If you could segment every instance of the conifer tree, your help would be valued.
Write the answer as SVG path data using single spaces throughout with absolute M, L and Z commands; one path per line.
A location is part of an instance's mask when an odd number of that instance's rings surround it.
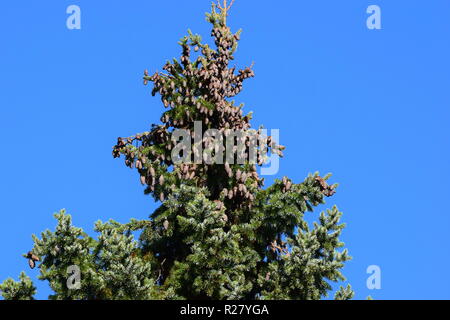
M 212 26 L 213 47 L 203 42 L 199 35 L 190 33 L 179 42 L 182 50 L 181 58 L 168 61 L 162 71 L 151 75 L 145 70 L 143 84 L 153 83 L 152 94 L 159 95 L 166 110 L 161 116 L 161 124 L 152 126 L 150 130 L 127 138 L 119 138 L 113 149 L 113 157 L 123 157 L 127 166 L 136 170 L 147 194 L 161 203 L 147 221 L 132 220 L 127 224 L 97 222 L 98 239 L 94 239 L 72 225 L 70 216 L 63 211 L 55 215 L 58 222 L 56 230 L 43 232 L 40 239 L 34 235 L 34 249 L 24 257 L 30 260 L 30 253 L 40 260 L 35 261 L 40 269 L 40 279 L 48 281 L 53 291 L 52 299 L 322 299 L 332 290 L 331 283 L 345 280 L 341 272 L 345 262 L 350 258 L 339 237 L 344 227 L 340 222 L 341 214 L 335 206 L 319 214 L 317 222 L 310 226 L 303 217 L 334 194 L 337 186 L 327 184 L 329 176 L 309 175 L 302 183 L 295 183 L 285 176 L 267 188 L 257 171 L 270 153 L 282 156 L 283 147 L 260 129 L 253 129 L 250 124 L 251 114 L 244 115 L 243 107 L 230 100 L 241 92 L 245 80 L 254 76 L 252 66 L 238 70 L 230 66 L 242 32 L 233 33 L 226 23 L 230 5 L 224 0 L 207 13 L 207 20 Z M 4 299 L 31 299 L 35 290 L 29 278 L 22 274 L 20 284 L 8 278 L 0 287 Z M 81 272 L 80 288 L 69 289 L 67 267 L 77 265 Z M 180 141 L 173 137 L 176 132 L 187 132 L 192 149 L 177 149 Z M 354 295 L 349 286 L 336 291 L 335 299 L 350 299 Z M 222 158 L 226 138 L 233 142 L 231 157 Z M 232 136 L 236 131 L 245 132 L 244 136 Z M 210 135 L 212 128 L 220 137 Z M 137 241 L 133 237 L 136 231 L 140 235 Z M 247 161 L 235 161 L 243 156 Z

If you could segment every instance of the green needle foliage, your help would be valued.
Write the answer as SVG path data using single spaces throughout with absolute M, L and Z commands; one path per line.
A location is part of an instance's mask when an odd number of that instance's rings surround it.
M 2 295 L 5 300 L 34 300 L 33 296 L 35 295 L 36 289 L 33 284 L 32 280 L 23 272 L 19 276 L 20 281 L 17 282 L 10 278 L 4 281 L 0 286 L 0 291 Z
M 303 216 L 325 202 L 324 198 L 334 195 L 337 185 L 328 185 L 329 176 L 309 175 L 302 183 L 295 183 L 286 177 L 263 189 L 264 179 L 259 177 L 256 169 L 265 162 L 265 149 L 282 157 L 283 147 L 250 126 L 251 114 L 243 115 L 242 105 L 237 106 L 230 99 L 242 90 L 244 80 L 254 76 L 251 66 L 241 70 L 229 66 L 240 39 L 240 32 L 232 33 L 226 22 L 229 7 L 223 6 L 214 6 L 206 18 L 212 25 L 214 48 L 202 42 L 201 37 L 190 33 L 180 41 L 182 52 L 180 60 L 174 59 L 164 64 L 163 71 L 151 75 L 144 71 L 144 84 L 153 83 L 152 95 L 159 94 L 166 109 L 161 118 L 162 124 L 152 126 L 151 130 L 128 138 L 119 138 L 113 149 L 113 157 L 124 157 L 126 166 L 137 170 L 146 192 L 161 204 L 147 220 L 123 224 L 113 221 L 96 223 L 97 240 L 72 225 L 71 217 L 63 211 L 55 215 L 58 222 L 56 230 L 43 232 L 40 238 L 33 236 L 34 247 L 27 257 L 32 268 L 36 262 L 40 271 L 39 279 L 48 281 L 54 293 L 50 299 L 320 299 L 328 296 L 332 283 L 345 280 L 341 272 L 345 262 L 350 259 L 339 238 L 344 227 L 339 221 L 342 214 L 336 207 L 321 213 L 317 221 L 310 227 Z M 177 142 L 170 138 L 175 129 L 194 130 L 194 121 L 201 121 L 203 136 L 207 129 L 214 128 L 226 137 L 236 128 L 254 134 L 260 143 L 254 164 L 249 161 L 241 164 L 198 161 L 178 162 L 171 158 Z M 22 274 L 18 283 L 8 279 L 0 287 L 4 299 L 31 299 L 35 291 L 31 280 Z M 78 288 L 70 287 L 70 266 L 77 266 L 82 277 Z M 350 286 L 335 293 L 335 299 L 344 300 L 354 297 Z M 206 149 L 210 142 L 207 135 L 198 143 Z

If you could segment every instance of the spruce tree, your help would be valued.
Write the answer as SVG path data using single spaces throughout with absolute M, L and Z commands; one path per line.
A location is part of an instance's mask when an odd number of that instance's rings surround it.
M 162 71 L 151 75 L 145 70 L 143 84 L 153 83 L 152 94 L 159 95 L 166 110 L 162 115 L 160 125 L 152 125 L 151 130 L 126 138 L 118 138 L 112 156 L 124 158 L 126 166 L 136 169 L 147 194 L 161 204 L 146 221 L 132 220 L 126 225 L 113 221 L 96 223 L 97 240 L 72 225 L 71 217 L 63 210 L 55 215 L 58 222 L 56 230 L 43 232 L 40 239 L 34 235 L 34 249 L 24 256 L 34 268 L 35 262 L 40 269 L 40 279 L 48 281 L 53 291 L 52 299 L 320 299 L 326 297 L 332 289 L 331 283 L 345 280 L 340 270 L 350 258 L 339 237 L 344 227 L 340 222 L 341 214 L 335 206 L 319 214 L 318 221 L 311 226 L 305 221 L 305 215 L 334 194 L 337 186 L 328 184 L 329 175 L 322 177 L 317 173 L 311 174 L 301 183 L 295 183 L 285 176 L 267 188 L 257 170 L 266 160 L 269 153 L 282 156 L 283 147 L 260 129 L 253 129 L 250 124 L 251 114 L 243 114 L 243 105 L 236 105 L 231 99 L 241 92 L 245 80 L 255 76 L 251 66 L 240 70 L 229 66 L 237 47 L 241 32 L 232 33 L 226 22 L 229 8 L 226 1 L 213 7 L 206 20 L 212 25 L 213 47 L 203 43 L 201 37 L 190 33 L 179 42 L 182 50 L 181 58 L 168 61 Z M 32 299 L 35 289 L 30 279 L 22 273 L 20 283 L 8 278 L 0 287 L 4 299 Z M 67 268 L 77 265 L 81 272 L 80 288 L 69 289 Z M 235 145 L 232 158 L 220 159 L 226 147 L 224 141 L 237 131 L 248 134 L 230 139 Z M 192 149 L 177 150 L 179 140 L 174 139 L 175 132 L 188 132 Z M 349 299 L 353 297 L 352 289 L 348 286 L 336 292 L 335 299 Z M 222 138 L 209 135 L 210 129 L 216 129 Z M 240 154 L 246 161 L 236 161 Z M 133 239 L 138 232 L 139 240 Z

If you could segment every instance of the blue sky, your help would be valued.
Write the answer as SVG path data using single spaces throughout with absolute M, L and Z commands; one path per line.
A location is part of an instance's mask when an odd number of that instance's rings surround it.
M 327 201 L 329 207 L 336 203 L 343 212 L 347 226 L 342 237 L 354 258 L 343 270 L 360 299 L 371 295 L 377 299 L 450 299 L 446 270 L 450 262 L 448 195 L 450 191 L 449 111 L 450 101 L 450 2 L 446 0 L 388 1 L 377 0 L 327 1 L 323 0 L 253 1 L 236 0 L 228 22 L 233 30 L 244 29 L 236 59 L 237 65 L 242 67 L 255 62 L 255 78 L 247 81 L 245 89 L 236 100 L 246 104 L 245 111 L 254 111 L 253 125 L 280 129 L 280 140 L 287 148 L 276 178 L 285 175 L 300 183 L 309 172 L 334 173 L 332 181 L 340 183 L 338 193 Z M 152 123 L 157 123 L 163 109 L 159 99 L 150 97 L 150 88 L 142 86 L 141 75 L 146 67 L 152 72 L 161 69 L 165 61 L 180 54 L 177 42 L 190 29 L 208 39 L 210 31 L 203 14 L 210 9 L 210 1 L 36 1 L 8 0 L 0 4 L 0 134 L 2 138 L 0 165 L 0 242 L 1 250 L 0 279 L 17 276 L 23 269 L 35 279 L 38 270 L 30 271 L 21 255 L 32 247 L 31 236 L 55 225 L 52 213 L 66 207 L 76 224 L 91 233 L 94 221 L 112 218 L 124 223 L 130 218 L 146 218 L 157 205 L 144 194 L 136 173 L 124 167 L 123 161 L 112 158 L 111 151 L 117 137 L 146 131 Z M 366 7 L 374 4 L 381 7 L 382 30 L 368 30 Z M 81 30 L 68 30 L 66 8 L 73 4 L 81 7 Z M 381 269 L 381 290 L 368 290 L 366 268 L 377 264 Z M 39 298 L 46 298 L 49 292 L 46 284 L 38 281 Z

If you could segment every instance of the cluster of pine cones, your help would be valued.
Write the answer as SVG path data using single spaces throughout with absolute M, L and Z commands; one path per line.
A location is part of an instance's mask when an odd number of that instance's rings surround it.
M 139 171 L 141 184 L 147 185 L 147 192 L 153 194 L 155 198 L 163 201 L 180 180 L 190 180 L 200 187 L 207 187 L 212 191 L 213 197 L 227 199 L 228 205 L 234 202 L 251 206 L 257 191 L 263 184 L 263 179 L 259 178 L 254 163 L 238 164 L 226 163 L 221 165 L 192 163 L 174 164 L 170 156 L 175 143 L 169 137 L 173 129 L 186 129 L 194 132 L 194 121 L 202 121 L 203 133 L 209 128 L 217 129 L 225 138 L 235 130 L 240 130 L 251 133 L 238 142 L 245 148 L 233 147 L 241 151 L 237 156 L 248 157 L 252 144 L 251 139 L 255 138 L 259 142 L 255 161 L 257 165 L 263 165 L 268 150 L 281 156 L 284 147 L 279 145 L 269 136 L 264 136 L 262 130 L 252 130 L 250 124 L 251 114 L 243 115 L 242 106 L 237 106 L 227 100 L 241 92 L 245 80 L 255 76 L 251 66 L 236 72 L 236 67 L 229 68 L 229 62 L 234 59 L 233 55 L 240 37 L 239 33 L 233 34 L 227 26 L 217 24 L 211 32 L 217 49 L 201 43 L 198 36 L 191 35 L 181 40 L 182 52 L 180 63 L 175 59 L 162 67 L 165 72 L 157 72 L 151 77 L 146 69 L 144 73 L 144 83 L 153 82 L 152 96 L 159 92 L 163 105 L 168 109 L 161 118 L 162 125 L 153 127 L 151 131 L 129 138 L 120 138 L 113 150 L 114 157 L 125 156 L 126 165 L 131 168 L 135 167 Z M 209 146 L 210 138 L 203 134 L 202 149 Z M 207 171 L 214 170 L 215 181 L 207 178 Z M 173 172 L 166 169 L 173 166 Z M 197 58 L 193 58 L 193 50 Z

